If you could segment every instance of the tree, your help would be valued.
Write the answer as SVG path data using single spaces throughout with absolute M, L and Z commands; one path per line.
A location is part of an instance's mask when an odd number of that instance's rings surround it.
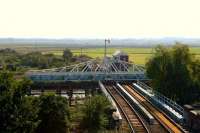
M 191 93 L 193 86 L 193 82 L 191 78 L 190 68 L 192 60 L 192 57 L 190 53 L 189 52 L 189 47 L 185 45 L 182 45 L 178 44 L 173 47 L 171 52 L 172 58 L 172 70 L 170 83 L 172 90 L 171 88 L 171 93 L 173 92 L 172 98 L 174 99 L 181 104 L 184 104 L 189 102 L 193 99 L 191 97 Z
M 193 89 L 194 87 L 193 95 L 194 99 L 196 99 L 195 103 L 196 102 L 199 102 L 200 104 L 200 60 L 194 60 L 191 65 L 191 69 L 192 77 L 191 77 L 193 81 L 194 86 Z
M 166 96 L 176 101 L 181 104 L 189 103 L 193 101 L 194 100 L 191 96 L 193 91 L 194 91 L 194 84 L 193 79 L 194 75 L 191 70 L 193 70 L 197 71 L 198 68 L 193 68 L 194 65 L 192 65 L 193 59 L 192 61 L 192 56 L 189 52 L 189 50 L 188 46 L 179 44 L 177 44 L 170 49 L 160 46 L 159 45 L 156 49 L 155 55 L 148 61 L 146 65 L 148 77 L 152 79 L 152 83 L 154 88 Z
M 30 53 L 29 53 L 25 55 L 22 56 L 21 64 L 25 66 L 36 67 L 40 68 L 44 69 L 42 68 L 47 68 L 49 64 L 48 63 L 47 57 L 46 59 L 44 55 L 41 54 L 43 53 L 37 52 L 32 52 Z
M 38 116 L 39 114 L 39 119 L 41 122 L 38 127 L 37 132 L 40 133 L 66 133 L 66 130 L 69 125 L 69 121 L 70 117 L 69 112 L 67 99 L 63 97 L 54 95 L 55 94 L 45 94 L 41 96 L 39 102 L 40 100 L 39 106 L 40 110 Z
M 39 97 L 27 96 L 27 92 L 30 87 L 32 83 L 29 79 L 22 79 L 21 81 L 17 81 L 13 79 L 13 75 L 7 72 L 0 72 L 0 133 L 10 133 L 14 132 L 17 133 L 34 133 L 36 132 L 41 133 L 45 132 L 52 133 L 66 133 L 66 130 L 69 125 L 70 114 L 69 113 L 68 102 L 66 98 L 52 94 L 43 95 Z
M 147 71 L 146 70 L 148 77 L 152 79 L 153 87 L 158 91 L 167 96 L 169 96 L 170 90 L 169 91 L 170 85 L 170 84 L 167 79 L 170 79 L 170 72 L 167 71 L 171 71 L 172 67 L 171 63 L 171 59 L 170 52 L 165 47 L 159 46 L 155 48 L 155 55 L 148 61 L 146 65 Z M 163 85 L 164 84 L 166 85 Z
M 18 105 L 15 109 L 15 125 L 13 128 L 12 126 L 13 132 L 18 133 L 35 133 L 38 126 L 40 122 L 39 118 L 38 120 L 38 115 L 39 109 L 38 104 L 39 102 L 37 97 L 36 97 L 28 96 L 30 97 L 23 98 L 23 99 L 20 105 Z
M 191 67 L 191 71 L 193 76 L 194 82 L 195 82 L 200 85 L 200 60 L 194 60 L 196 61 L 192 62 Z
M 27 80 L 23 80 L 19 82 L 15 81 L 13 78 L 12 74 L 11 74 L 7 72 L 1 72 L 0 75 L 0 87 L 1 91 L 0 96 L 0 131 L 4 133 L 11 132 L 21 133 L 25 133 L 30 132 L 30 133 L 34 132 L 36 128 L 38 123 L 37 116 L 37 108 L 33 104 L 33 100 L 25 96 L 26 92 L 26 87 L 27 89 L 30 84 L 31 83 Z
M 7 92 L 9 92 L 11 88 L 15 85 L 15 80 L 14 82 L 13 75 L 12 74 L 5 71 L 1 71 L 0 74 L 0 90 L 1 94 L 4 95 L 2 93 Z
M 3 72 L 0 73 L 0 91 L 1 89 L 0 98 L 0 131 L 5 132 L 12 132 L 13 118 L 14 114 L 13 103 L 12 96 L 13 92 L 11 88 L 13 88 L 15 86 L 15 82 L 12 77 L 12 74 L 8 73 L 3 71 Z
M 89 132 L 90 132 L 94 133 L 99 131 L 100 129 L 105 128 L 108 122 L 108 118 L 106 116 L 105 110 L 106 112 L 106 110 L 110 105 L 109 101 L 104 97 L 102 96 L 97 96 L 99 95 L 92 97 L 86 100 L 86 101 L 82 110 L 84 115 L 81 124 L 82 128 Z
M 69 49 L 65 49 L 63 52 L 63 57 L 64 61 L 68 64 L 70 62 L 73 55 L 71 51 Z

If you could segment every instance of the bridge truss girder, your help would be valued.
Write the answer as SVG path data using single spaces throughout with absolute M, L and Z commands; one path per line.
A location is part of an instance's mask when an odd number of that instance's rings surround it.
M 80 81 L 80 80 L 84 81 L 88 81 L 109 80 L 118 80 L 116 81 L 123 80 L 148 80 L 148 79 L 145 75 L 145 71 L 143 67 L 133 64 L 119 60 L 114 59 L 112 58 L 106 57 L 102 60 L 91 60 L 74 65 L 64 67 L 48 69 L 38 70 L 28 71 L 27 75 L 31 80 L 36 81 L 73 81 L 75 80 Z

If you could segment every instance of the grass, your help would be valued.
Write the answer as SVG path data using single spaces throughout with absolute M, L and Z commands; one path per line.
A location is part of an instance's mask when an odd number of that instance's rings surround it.
M 151 57 L 153 52 L 154 52 L 154 48 L 126 48 L 122 47 L 116 48 L 110 48 L 108 47 L 107 51 L 107 55 L 110 56 L 117 50 L 119 50 L 119 49 L 129 54 L 129 60 L 138 64 L 144 65 L 149 58 Z M 38 47 L 30 46 L 26 45 L 27 46 L 15 46 L 9 47 L 14 49 L 18 52 L 21 53 L 25 53 L 35 51 L 39 51 L 43 53 L 44 54 L 53 54 L 58 56 L 62 56 L 64 48 L 62 47 L 42 47 L 36 46 Z M 104 55 L 104 48 L 83 48 L 82 51 L 82 53 L 91 57 L 94 58 L 100 57 L 101 59 Z M 196 56 L 200 61 L 200 47 L 190 47 L 190 52 L 194 54 L 196 54 Z M 72 51 L 74 55 L 80 55 L 81 53 L 81 49 L 79 48 L 71 48 L 71 52 Z M 8 46 L 0 46 L 0 50 L 1 48 L 5 48 Z
M 190 47 L 190 51 L 191 53 L 200 54 L 200 47 Z
M 141 64 L 141 65 L 145 64 L 146 60 L 152 55 L 151 53 L 153 52 L 153 48 L 108 48 L 107 50 L 107 54 L 108 56 L 112 56 L 112 55 L 115 51 L 120 49 L 121 50 L 129 54 L 129 60 L 135 62 L 137 64 Z M 104 55 L 104 48 L 88 48 L 86 49 L 82 49 L 82 53 L 93 58 L 97 58 L 98 57 L 102 58 Z M 44 54 L 49 53 L 59 56 L 62 56 L 63 52 L 62 50 L 52 50 L 54 51 L 43 52 Z M 71 49 L 72 53 L 75 55 L 79 55 L 81 54 L 81 50 L 79 49 Z
M 129 60 L 137 64 L 144 65 L 149 58 L 153 55 L 154 49 L 152 48 L 108 48 L 107 50 L 107 54 L 108 56 L 112 56 L 112 55 L 115 51 L 120 49 L 121 50 L 129 54 Z M 82 49 L 82 53 L 93 58 L 97 58 L 98 57 L 102 58 L 104 55 L 104 48 L 85 48 L 87 49 Z M 200 47 L 191 47 L 190 50 L 191 53 L 196 54 L 197 54 L 196 56 L 199 60 L 200 58 Z M 51 50 L 53 51 L 43 52 L 44 54 L 47 53 L 56 54 L 54 55 L 62 56 L 63 52 L 62 50 Z M 80 55 L 81 53 L 81 49 L 71 49 L 74 55 Z

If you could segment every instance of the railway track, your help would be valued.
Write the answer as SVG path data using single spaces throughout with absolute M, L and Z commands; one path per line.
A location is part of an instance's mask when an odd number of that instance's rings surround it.
M 166 116 L 166 115 L 157 108 L 150 103 L 149 102 L 146 98 L 136 91 L 132 85 L 128 84 L 124 84 L 122 85 L 127 92 L 132 96 L 143 106 L 150 112 L 167 131 L 173 133 L 180 133 L 185 132 L 182 128 L 173 121 L 167 117 Z
M 137 113 L 128 102 L 120 93 L 115 87 L 114 85 L 110 84 L 105 86 L 107 90 L 113 98 L 122 112 L 126 119 L 130 127 L 132 133 L 149 133 L 149 131 L 147 127 L 140 116 Z

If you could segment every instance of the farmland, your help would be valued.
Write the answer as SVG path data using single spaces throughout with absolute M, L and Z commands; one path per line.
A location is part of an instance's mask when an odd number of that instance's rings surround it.
M 109 46 L 107 50 L 107 55 L 110 56 L 117 50 L 120 50 L 129 54 L 129 60 L 137 64 L 144 65 L 147 60 L 152 56 L 152 53 L 154 53 L 154 48 L 142 48 L 129 47 L 131 48 L 125 47 L 113 47 L 109 48 Z M 41 54 L 53 54 L 57 56 L 62 56 L 63 52 L 63 49 L 64 51 L 65 47 L 55 47 L 39 46 L 35 46 L 31 45 L 21 46 L 15 45 L 10 46 L 6 45 L 8 46 L 0 46 L 0 49 L 9 47 L 10 48 L 15 49 L 17 52 L 22 53 L 26 53 L 35 51 L 39 51 L 43 53 Z M 104 49 L 103 47 L 101 48 L 82 48 L 82 51 L 81 48 L 70 48 L 71 52 L 72 50 L 73 55 L 81 55 L 81 50 L 82 52 L 82 54 L 89 56 L 93 58 L 97 58 L 98 57 L 102 58 L 104 55 Z M 200 47 L 190 47 L 190 52 L 195 55 L 199 60 L 200 58 Z
M 120 50 L 125 52 L 129 54 L 129 60 L 137 64 L 144 65 L 147 60 L 152 56 L 152 53 L 154 53 L 154 48 L 108 48 L 107 50 L 107 54 L 108 56 L 112 56 L 112 55 L 116 50 Z M 95 58 L 100 57 L 100 58 L 104 56 L 104 48 L 88 48 L 86 49 L 82 49 L 82 54 L 84 54 L 93 58 Z M 196 56 L 196 57 L 200 59 L 200 47 L 191 47 L 190 50 L 190 52 Z M 62 50 L 54 50 L 50 51 L 42 52 L 45 54 L 49 53 L 54 54 L 58 56 L 61 56 L 62 54 Z M 75 55 L 80 55 L 81 53 L 81 49 L 71 49 L 72 53 Z

